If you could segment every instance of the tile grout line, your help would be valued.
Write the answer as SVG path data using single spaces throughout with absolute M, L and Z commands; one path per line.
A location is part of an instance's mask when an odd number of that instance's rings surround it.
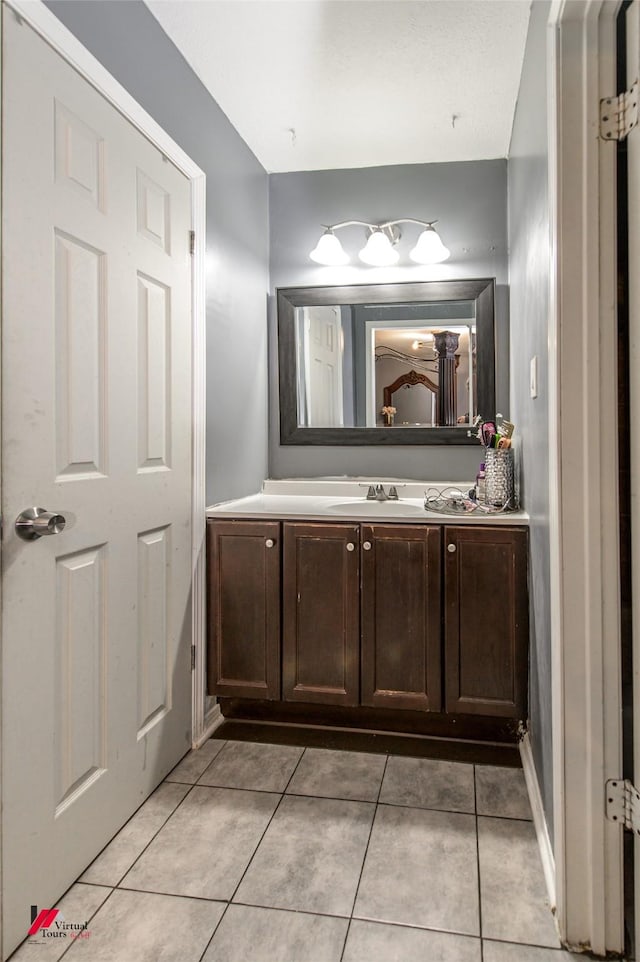
M 286 783 L 284 790 L 264 788 L 246 787 L 214 782 L 203 782 L 202 779 L 206 774 L 208 768 L 215 764 L 222 753 L 222 751 L 212 760 L 211 764 L 201 775 L 196 784 L 197 787 L 224 789 L 229 791 L 252 792 L 266 794 L 285 794 L 299 766 L 306 751 L 306 748 L 299 746 L 276 746 L 279 747 L 288 747 L 300 749 L 301 753 L 295 765 L 293 770 Z M 224 746 L 232 744 L 250 744 L 245 742 L 235 742 L 227 741 Z M 261 743 L 257 743 L 259 747 L 263 747 Z
M 261 835 L 247 864 L 231 896 L 228 900 L 229 905 L 232 903 L 256 855 L 258 850 L 282 803 L 285 797 L 285 793 L 299 766 L 307 748 L 303 748 L 290 776 L 280 796 L 280 798 L 264 830 Z M 256 906 L 267 908 L 269 906 Z
M 479 843 L 477 792 L 476 773 L 476 766 L 474 763 L 473 768 L 474 815 L 476 840 L 477 873 L 478 881 L 478 910 L 479 926 L 480 948 L 480 962 L 484 962 L 483 932 L 482 921 L 482 904 L 481 877 Z
M 191 782 L 178 779 L 172 779 L 171 777 L 176 770 L 185 764 L 188 758 L 204 750 L 205 746 L 214 739 L 210 739 L 198 749 L 191 749 L 174 767 L 163 780 L 161 784 L 168 782 L 196 785 L 198 780 L 213 763 L 227 744 L 226 740 L 221 740 L 221 746 L 212 758 L 207 761 L 205 766 L 199 774 L 195 776 L 195 781 Z
M 374 810 L 360 871 L 349 918 L 342 952 L 340 958 L 340 962 L 343 960 L 349 935 L 354 912 L 369 847 L 377 814 L 379 805 L 379 801 L 389 759 L 389 755 L 385 754 L 385 761 L 374 805 Z
M 414 931 L 449 935 L 459 938 L 472 940 L 480 943 L 480 937 L 475 935 L 453 929 L 434 926 L 428 926 L 407 922 L 388 921 L 377 919 L 356 917 L 351 920 L 373 925 L 386 926 L 396 929 L 406 929 Z M 325 912 L 266 906 L 240 900 L 233 903 L 233 906 L 259 909 L 266 912 L 287 913 L 295 915 L 308 915 L 314 918 L 326 918 L 346 921 L 348 916 Z M 174 896 L 181 898 L 198 898 L 193 896 Z M 529 943 L 506 943 L 516 945 L 529 945 Z M 220 902 L 221 900 L 200 899 L 204 901 L 215 901 Z M 531 947 L 550 948 L 547 946 L 537 946 L 531 945 Z M 491 941 L 505 941 L 496 939 Z M 152 893 L 156 894 L 167 894 L 165 893 Z
M 174 771 L 182 765 L 190 755 L 194 754 L 203 749 L 207 743 L 206 741 L 199 749 L 193 749 L 184 756 L 181 760 L 163 780 L 160 784 L 184 784 L 193 786 L 197 785 L 199 780 L 211 766 L 215 761 L 219 755 L 224 749 L 227 744 L 227 740 L 222 740 L 221 746 L 213 757 L 207 763 L 202 771 L 196 776 L 195 781 L 192 782 L 178 778 L 172 779 L 171 777 Z
M 289 908 L 266 906 L 255 903 L 240 900 L 237 902 L 233 902 L 233 906 L 248 908 L 255 908 L 265 912 L 286 913 L 298 916 L 303 915 L 307 915 L 313 918 L 326 918 L 344 921 L 349 917 L 333 913 Z
M 532 942 L 515 942 L 507 939 L 492 936 L 491 938 L 487 938 L 486 941 L 490 941 L 496 943 L 514 947 L 515 948 L 532 948 L 556 953 L 560 956 L 570 956 L 570 952 L 561 945 L 555 947 Z M 590 957 L 580 953 L 580 959 L 586 962 Z M 628 962 L 623 959 L 622 962 Z
M 116 834 L 103 848 L 82 873 L 86 872 L 91 866 L 109 847 L 121 832 L 140 812 L 162 785 L 167 784 L 189 785 L 187 792 L 166 817 L 158 829 L 133 862 L 115 884 L 86 881 L 81 881 L 81 876 L 76 879 L 64 894 L 62 898 L 77 884 L 88 885 L 99 888 L 110 888 L 110 893 L 89 917 L 88 921 L 93 920 L 99 912 L 106 904 L 116 890 L 129 891 L 129 889 L 119 889 L 120 884 L 152 842 L 191 792 L 196 783 L 174 782 L 167 781 L 168 776 L 166 776 L 130 817 Z M 62 958 L 67 955 L 77 940 L 74 940 L 66 947 L 55 962 L 61 962 Z M 180 764 L 185 759 L 181 759 Z
M 116 889 L 112 886 L 109 894 L 95 910 L 88 920 L 91 921 L 95 918 L 100 910 L 108 903 Z M 56 961 L 59 962 L 68 954 L 79 940 L 75 939 L 70 942 L 70 943 L 63 951 Z M 21 945 L 27 944 L 26 940 Z M 76 882 L 74 884 L 85 884 Z
M 118 888 L 121 882 L 164 827 L 172 816 L 183 803 L 194 787 L 195 783 L 190 784 L 188 789 L 183 797 L 167 815 L 160 826 L 147 843 L 139 854 L 115 883 L 108 883 L 84 880 L 82 877 L 91 867 L 107 850 L 126 827 L 142 810 L 156 792 L 165 784 L 179 784 L 184 786 L 189 783 L 167 783 L 163 780 L 136 810 L 133 814 L 95 857 L 83 871 L 82 875 L 77 878 L 73 884 L 85 884 L 99 887 Z
M 220 904 L 226 904 L 227 900 L 220 898 L 211 898 L 207 896 L 191 895 L 186 895 L 173 892 L 164 891 L 160 889 L 147 889 L 137 888 L 133 886 L 124 886 L 113 891 L 122 892 L 133 892 L 144 895 L 146 894 L 178 899 Z
M 162 830 L 167 824 L 169 820 L 177 811 L 180 808 L 187 798 L 196 787 L 205 789 L 210 788 L 227 788 L 224 786 L 213 786 L 201 784 L 198 779 L 190 785 L 189 789 L 181 800 L 167 817 L 162 824 L 158 830 L 149 841 L 133 862 L 121 877 L 114 887 L 124 891 L 137 891 L 141 892 L 150 891 L 150 890 L 132 888 L 124 886 L 122 886 L 122 882 L 144 854 L 152 843 L 157 837 Z M 202 778 L 209 767 L 216 762 L 220 755 L 222 754 L 229 744 L 229 742 L 225 741 L 222 748 L 220 750 L 201 774 L 198 778 Z M 181 896 L 176 893 L 171 893 L 165 892 L 163 893 L 159 892 L 154 894 L 159 894 L 168 895 L 176 897 L 188 897 L 203 898 L 196 896 Z M 275 813 L 280 804 L 279 801 L 271 817 L 267 826 L 268 828 Z M 302 753 L 296 764 L 296 770 L 304 752 L 304 748 Z M 279 793 L 269 792 L 264 791 L 261 793 L 268 794 L 277 794 Z M 226 901 L 222 900 L 202 899 L 208 901 Z M 227 789 L 230 790 L 247 791 L 244 789 Z M 185 783 L 167 783 L 170 784 L 180 784 L 184 785 Z M 258 843 L 259 844 L 264 834 L 264 832 Z M 226 908 L 223 914 L 223 917 L 226 912 Z M 288 786 L 290 778 L 286 785 Z M 165 784 L 165 781 L 159 784 Z M 101 884 L 99 883 L 93 883 L 96 884 Z M 281 797 L 280 801 L 283 799 Z M 253 854 L 255 854 L 255 850 Z M 244 872 L 243 875 L 244 878 Z
M 432 805 L 421 805 L 414 802 L 410 803 L 387 801 L 373 803 L 388 807 L 403 809 L 409 808 L 419 811 L 425 811 L 438 812 L 457 815 L 472 815 L 476 814 L 480 817 L 509 822 L 521 822 L 527 824 L 532 824 L 532 819 L 506 815 L 498 815 L 487 813 L 477 813 L 468 809 L 445 807 L 436 807 Z M 250 792 L 257 794 L 284 794 L 288 797 L 295 798 L 314 798 L 339 801 L 346 801 L 367 802 L 366 799 L 349 797 L 342 795 L 321 795 L 296 791 L 287 791 L 282 793 L 269 789 L 244 788 L 222 784 L 218 784 L 198 782 L 188 787 L 220 789 L 227 791 Z M 83 882 L 83 884 L 93 884 L 104 885 L 105 883 L 97 883 Z M 173 782 L 172 784 L 186 785 L 189 783 L 181 783 Z
M 278 802 L 261 835 L 257 842 L 253 852 L 242 873 L 240 878 L 229 899 L 227 900 L 228 904 L 232 904 L 235 897 L 257 853 L 258 849 L 268 830 L 284 798 L 284 793 L 282 793 Z
M 282 793 L 284 797 L 286 793 L 300 765 L 305 754 L 306 754 L 307 748 L 303 747 L 299 757 L 290 776 Z
M 112 887 L 119 889 L 126 876 L 134 867 L 146 852 L 149 847 L 165 827 L 169 821 L 183 804 L 196 786 L 196 783 L 193 783 L 183 797 L 164 820 L 161 825 L 131 864 L 119 879 L 117 883 Z M 165 783 L 163 781 L 158 788 Z
M 267 789 L 245 788 L 236 786 L 232 786 L 221 784 L 198 783 L 193 787 L 216 789 L 234 792 L 251 792 L 257 794 L 266 794 L 270 795 L 279 794 L 285 794 L 279 790 Z
M 235 903 L 233 901 L 256 856 L 259 848 L 273 821 L 304 758 L 307 748 L 299 746 L 290 746 L 302 749 L 282 792 L 268 792 L 263 789 L 249 789 L 254 793 L 281 794 L 278 802 L 261 835 L 234 891 L 229 899 L 213 899 L 195 896 L 180 896 L 170 892 L 153 892 L 147 889 L 130 888 L 121 885 L 126 876 L 142 857 L 155 839 L 191 793 L 195 787 L 214 789 L 218 787 L 229 791 L 228 786 L 206 785 L 198 781 L 193 783 L 169 782 L 165 779 L 160 784 L 177 784 L 187 788 L 183 797 L 163 820 L 160 826 L 115 885 L 93 882 L 81 882 L 77 879 L 77 884 L 83 884 L 110 889 L 107 896 L 89 918 L 93 919 L 109 901 L 114 891 L 129 891 L 164 896 L 194 899 L 223 905 L 223 912 L 217 922 L 200 958 L 202 962 L 231 904 L 244 905 L 267 911 L 282 911 L 299 914 L 298 910 L 241 902 Z M 385 760 L 374 806 L 374 810 L 351 910 L 348 916 L 306 911 L 302 914 L 331 918 L 348 919 L 340 961 L 344 959 L 355 907 L 376 819 L 381 805 L 387 805 L 399 808 L 413 808 L 417 810 L 447 812 L 451 813 L 449 809 L 422 809 L 413 805 L 409 806 L 395 803 L 385 803 L 380 801 L 385 777 L 390 757 L 389 753 L 385 753 Z M 481 962 L 484 958 L 482 915 L 482 900 L 480 866 L 478 797 L 476 764 L 473 764 L 473 811 L 476 834 L 476 852 L 478 875 L 478 898 L 480 957 Z M 425 931 L 450 931 L 429 928 L 424 926 L 396 923 L 401 927 Z M 299 795 L 291 792 L 291 797 L 326 798 L 341 801 L 355 801 L 332 796 Z M 531 824 L 531 819 L 514 818 L 510 816 L 489 816 L 510 822 L 519 821 L 527 824 Z M 59 957 L 60 961 L 73 947 L 75 941 L 66 946 Z M 230 743 L 227 741 L 210 764 L 212 765 Z M 499 939 L 509 945 L 526 944 Z M 148 800 L 144 801 L 132 818 L 142 809 Z M 111 843 L 108 843 L 102 851 L 106 850 Z M 234 789 L 242 792 L 248 789 Z M 200 777 L 204 777 L 207 767 Z
M 464 815 L 475 815 L 475 811 L 470 811 L 466 809 L 438 808 L 438 807 L 421 805 L 414 803 L 409 804 L 397 802 L 382 801 L 378 803 L 385 807 L 404 809 L 412 809 L 416 811 L 421 811 L 440 812 L 445 814 Z
M 225 917 L 230 904 L 231 903 L 227 902 L 221 915 L 220 918 L 214 927 L 213 931 L 199 959 L 199 962 L 203 962 L 203 961 L 220 926 L 222 922 Z

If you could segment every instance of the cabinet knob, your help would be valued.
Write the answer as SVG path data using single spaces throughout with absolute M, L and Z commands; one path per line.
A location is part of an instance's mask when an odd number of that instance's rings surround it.
M 454 553 L 456 550 L 456 545 L 452 543 L 450 543 L 449 545 L 448 543 L 447 549 L 450 553 Z
M 363 544 L 363 548 L 366 552 L 367 551 L 371 550 L 372 544 L 371 546 L 371 542 L 367 541 L 366 540 Z
M 275 543 L 273 539 L 269 538 L 270 539 L 266 539 L 265 544 L 267 548 L 271 548 L 273 547 Z
M 355 544 L 353 543 L 347 543 L 346 546 L 346 550 L 350 552 L 353 552 L 355 549 Z

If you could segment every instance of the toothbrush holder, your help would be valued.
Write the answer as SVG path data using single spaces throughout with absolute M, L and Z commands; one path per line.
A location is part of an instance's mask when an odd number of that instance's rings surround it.
M 512 509 L 516 507 L 515 498 L 513 449 L 496 449 L 486 448 L 485 456 L 486 502 L 491 505 L 507 509 Z

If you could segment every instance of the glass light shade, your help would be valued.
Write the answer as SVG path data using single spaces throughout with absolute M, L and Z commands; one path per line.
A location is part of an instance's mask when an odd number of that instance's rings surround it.
M 420 235 L 415 247 L 411 250 L 409 256 L 415 262 L 421 264 L 433 264 L 441 262 L 449 258 L 450 252 L 442 242 L 435 228 L 431 227 L 427 227 Z
M 359 253 L 359 257 L 363 262 L 372 266 L 389 266 L 397 263 L 399 256 L 398 252 L 394 249 L 388 236 L 380 230 L 376 230 L 371 233 L 364 248 Z
M 349 257 L 344 250 L 339 240 L 332 231 L 326 231 L 319 240 L 315 248 L 310 253 L 310 258 L 317 263 L 328 266 L 337 266 L 349 263 Z

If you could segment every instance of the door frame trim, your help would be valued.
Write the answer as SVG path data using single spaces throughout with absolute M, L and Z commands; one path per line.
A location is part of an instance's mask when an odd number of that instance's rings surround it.
M 599 100 L 616 92 L 616 17 L 621 3 L 604 0 L 554 0 L 550 11 L 548 40 L 549 180 L 551 275 L 549 329 L 550 550 L 554 815 L 557 920 L 561 939 L 569 946 L 603 955 L 624 950 L 622 836 L 621 828 L 605 819 L 605 780 L 622 776 L 618 475 L 617 400 L 617 330 L 616 145 L 599 139 Z
M 206 635 L 205 612 L 205 567 L 206 353 L 205 344 L 206 322 L 205 254 L 206 250 L 206 174 L 180 146 L 83 45 L 71 31 L 39 0 L 4 0 L 3 4 L 31 27 L 185 175 L 191 184 L 191 227 L 195 235 L 195 248 L 192 260 L 192 552 L 192 644 L 196 647 L 195 668 L 192 674 L 192 744 L 200 743 L 207 728 L 215 725 L 216 707 L 206 711 L 205 645 Z

